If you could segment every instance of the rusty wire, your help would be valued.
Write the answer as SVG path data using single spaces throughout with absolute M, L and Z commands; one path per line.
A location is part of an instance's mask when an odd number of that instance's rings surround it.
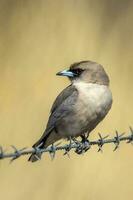
M 102 152 L 103 148 L 104 145 L 106 144 L 113 143 L 115 146 L 113 150 L 114 151 L 116 151 L 119 147 L 121 142 L 123 141 L 127 141 L 127 143 L 133 143 L 133 130 L 130 126 L 130 133 L 126 137 L 124 133 L 120 134 L 119 135 L 118 131 L 115 132 L 115 136 L 112 138 L 107 138 L 110 136 L 108 135 L 104 137 L 99 133 L 99 135 L 98 133 L 99 139 L 93 141 L 89 141 L 89 140 L 85 143 L 75 140 L 70 140 L 69 144 L 66 144 L 62 146 L 54 145 L 52 145 L 44 149 L 33 148 L 31 149 L 26 148 L 18 149 L 15 146 L 11 145 L 11 146 L 13 150 L 12 152 L 6 152 L 0 145 L 0 159 L 10 158 L 11 160 L 11 162 L 21 157 L 22 156 L 27 155 L 33 153 L 49 153 L 52 158 L 56 157 L 55 156 L 56 151 L 62 150 L 64 151 L 64 155 L 69 155 L 70 150 L 74 149 L 76 153 L 81 154 L 85 152 L 91 148 L 91 146 L 95 145 L 98 146 L 98 152 Z

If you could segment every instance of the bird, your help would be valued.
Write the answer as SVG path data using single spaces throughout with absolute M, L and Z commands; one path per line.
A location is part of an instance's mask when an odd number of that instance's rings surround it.
M 81 137 L 84 142 L 86 138 L 86 132 L 87 134 L 87 138 L 90 133 L 105 117 L 109 111 L 112 105 L 113 100 L 112 99 L 112 93 L 109 87 L 110 80 L 108 75 L 102 65 L 96 62 L 88 60 L 72 63 L 68 70 L 64 70 L 57 73 L 56 75 L 61 76 L 65 76 L 69 78 L 71 84 L 64 89 L 57 97 L 54 102 L 52 106 L 50 114 L 46 128 L 42 136 L 32 147 L 36 149 L 41 149 L 46 148 L 50 145 L 54 144 L 57 140 L 68 138 L 76 138 Z M 28 161 L 34 162 L 41 159 L 41 153 L 33 152 L 30 157 Z

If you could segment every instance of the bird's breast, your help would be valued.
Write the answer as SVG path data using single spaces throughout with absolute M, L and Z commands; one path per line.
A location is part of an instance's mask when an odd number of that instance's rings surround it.
M 78 99 L 75 105 L 75 107 L 77 110 L 77 114 L 80 121 L 84 123 L 86 122 L 86 123 L 97 120 L 101 117 L 102 118 L 106 115 L 110 108 L 112 103 L 112 95 L 110 90 L 108 86 L 96 84 L 79 82 L 78 84 L 78 82 L 74 84 L 77 89 L 79 94 L 78 97 Z

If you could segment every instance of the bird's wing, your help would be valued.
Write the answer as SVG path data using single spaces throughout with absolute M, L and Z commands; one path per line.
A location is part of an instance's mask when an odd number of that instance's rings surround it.
M 45 136 L 50 132 L 57 126 L 61 119 L 72 112 L 73 112 L 73 105 L 75 104 L 78 94 L 78 92 L 76 88 L 74 87 L 76 86 L 71 85 L 69 86 L 62 91 L 57 97 L 54 103 L 53 104 L 51 111 L 51 114 L 49 118 L 47 126 L 45 132 Z
M 54 102 L 51 109 L 51 113 L 53 113 L 63 102 L 65 100 L 71 95 L 72 95 L 74 91 L 74 94 L 76 89 L 73 85 L 70 85 L 62 91 L 57 97 Z
M 47 125 L 46 129 L 41 137 L 33 146 L 33 147 L 37 147 L 38 146 L 42 143 L 42 148 L 43 146 L 43 145 L 53 130 L 57 131 L 56 130 L 57 125 L 61 122 L 61 119 L 67 115 L 71 114 L 73 111 L 73 105 L 75 104 L 78 94 L 78 92 L 74 85 L 70 85 L 61 92 L 57 97 L 52 107 L 51 112 Z

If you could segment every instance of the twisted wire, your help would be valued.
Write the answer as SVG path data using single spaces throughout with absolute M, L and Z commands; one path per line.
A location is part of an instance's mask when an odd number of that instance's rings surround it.
M 70 140 L 69 144 L 66 144 L 62 146 L 54 145 L 54 144 L 44 149 L 34 148 L 30 149 L 26 148 L 18 149 L 13 145 L 11 145 L 11 147 L 13 151 L 11 152 L 6 152 L 0 145 L 0 157 L 1 161 L 3 159 L 10 158 L 10 160 L 11 162 L 23 156 L 34 153 L 49 153 L 52 159 L 54 158 L 57 151 L 64 151 L 64 155 L 68 154 L 72 149 L 74 149 L 76 153 L 81 154 L 85 152 L 86 151 L 91 149 L 91 146 L 98 146 L 98 152 L 102 152 L 103 148 L 104 145 L 107 144 L 113 143 L 114 144 L 114 148 L 113 151 L 116 151 L 119 147 L 121 142 L 126 141 L 128 145 L 129 143 L 133 144 L 133 130 L 130 126 L 130 133 L 126 136 L 125 137 L 125 133 L 120 134 L 117 130 L 115 133 L 115 136 L 111 138 L 109 138 L 109 135 L 108 135 L 104 137 L 99 133 L 98 134 L 99 139 L 92 141 L 87 140 L 87 142 L 85 143 L 75 140 Z

